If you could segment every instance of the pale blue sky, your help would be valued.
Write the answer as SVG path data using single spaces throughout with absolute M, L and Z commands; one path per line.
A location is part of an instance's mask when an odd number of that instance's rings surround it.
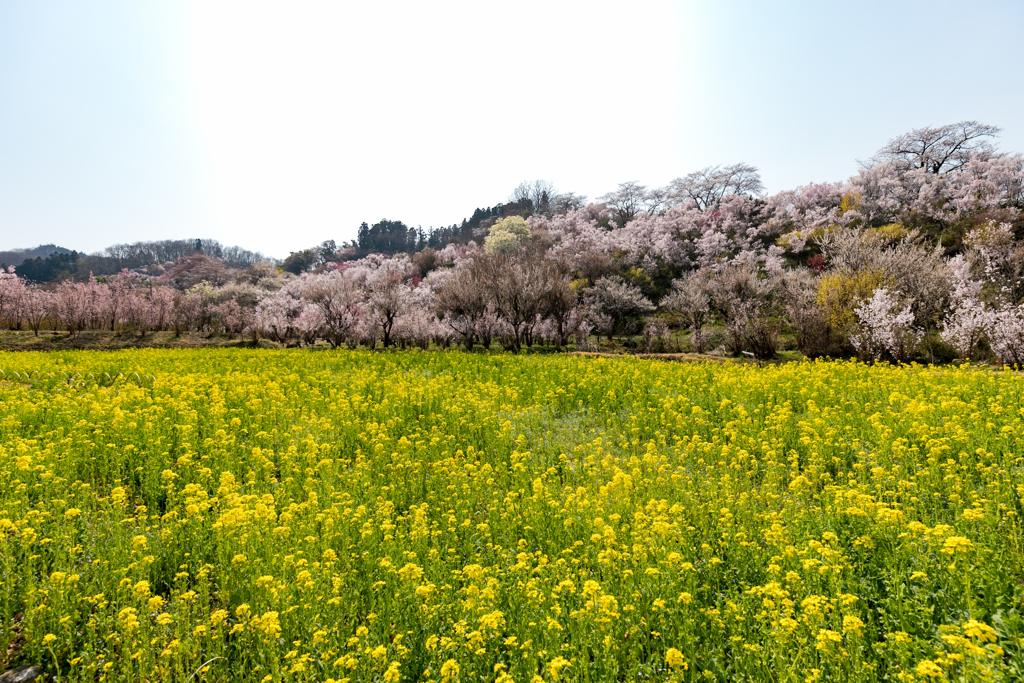
M 1024 152 L 1024 4 L 1018 0 L 962 2 L 665 2 L 372 3 L 167 2 L 0 0 L 0 250 L 51 242 L 91 252 L 117 242 L 205 235 L 279 257 L 326 239 L 351 240 L 360 222 L 390 218 L 425 227 L 458 222 L 475 208 L 503 201 L 521 180 L 543 178 L 592 198 L 629 179 L 657 186 L 705 165 L 745 161 L 759 167 L 770 192 L 813 181 L 843 180 L 888 139 L 912 128 L 975 119 L 1002 127 L 1001 149 Z

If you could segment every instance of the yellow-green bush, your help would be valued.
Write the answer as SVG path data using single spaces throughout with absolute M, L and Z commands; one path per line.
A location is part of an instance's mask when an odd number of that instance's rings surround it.
M 857 322 L 855 310 L 864 301 L 870 298 L 876 289 L 890 285 L 890 280 L 881 272 L 870 268 L 856 272 L 841 270 L 823 276 L 819 282 L 816 303 L 824 312 L 827 323 L 837 330 L 848 332 Z

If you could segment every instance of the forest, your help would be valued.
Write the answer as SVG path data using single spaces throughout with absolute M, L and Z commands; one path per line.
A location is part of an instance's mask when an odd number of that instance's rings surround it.
M 755 167 L 742 163 L 701 169 L 655 189 L 628 181 L 592 202 L 542 181 L 522 183 L 503 204 L 478 209 L 461 224 L 425 231 L 390 219 L 360 226 L 355 240 L 296 250 L 281 262 L 212 240 L 174 240 L 115 246 L 93 255 L 43 247 L 0 274 L 0 324 L 15 330 L 58 330 L 72 336 L 95 328 L 141 338 L 153 331 L 220 333 L 290 345 L 445 347 L 521 349 L 538 345 L 589 350 L 601 339 L 629 340 L 635 348 L 774 357 L 786 346 L 808 357 L 850 357 L 900 362 L 969 359 L 1024 365 L 1024 156 L 997 148 L 998 128 L 971 120 L 938 127 L 920 128 L 891 139 L 845 181 L 815 183 L 768 195 Z M 0 254 L 12 262 L 18 252 Z

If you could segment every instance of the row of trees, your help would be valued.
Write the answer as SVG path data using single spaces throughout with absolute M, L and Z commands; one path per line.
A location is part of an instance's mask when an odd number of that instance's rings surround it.
M 51 289 L 31 284 L 11 271 L 0 274 L 0 319 L 12 328 L 61 328 L 73 335 L 90 328 L 143 336 L 154 330 L 221 332 L 300 344 L 322 339 L 334 346 L 417 346 L 461 344 L 466 349 L 498 343 L 510 351 L 539 343 L 585 347 L 594 333 L 611 337 L 642 332 L 649 347 L 667 338 L 669 321 L 684 327 L 694 352 L 708 351 L 713 322 L 724 328 L 723 349 L 767 358 L 778 352 L 782 332 L 792 330 L 797 347 L 807 355 L 849 355 L 907 361 L 922 353 L 933 359 L 947 349 L 964 358 L 989 351 L 1001 362 L 1024 364 L 1024 250 L 1013 237 L 1010 224 L 989 224 L 968 233 L 969 250 L 950 259 L 910 237 L 844 229 L 829 232 L 821 244 L 830 266 L 818 272 L 810 268 L 768 269 L 754 263 L 731 263 L 719 268 L 700 267 L 673 281 L 669 292 L 656 303 L 638 285 L 611 271 L 592 280 L 577 277 L 569 258 L 532 240 L 498 249 L 451 245 L 433 255 L 435 267 L 426 272 L 413 258 L 373 256 L 295 277 L 284 275 L 268 264 L 217 272 L 197 258 L 177 263 L 178 278 L 150 282 L 126 271 L 110 278 L 63 282 Z M 492 237 L 504 233 L 499 222 Z
M 992 356 L 1006 363 L 1024 362 L 1024 249 L 1021 245 L 1024 172 L 1022 156 L 1000 153 L 989 141 L 997 130 L 972 121 L 943 127 L 920 129 L 890 141 L 848 182 L 816 184 L 764 197 L 756 169 L 743 164 L 705 169 L 653 190 L 629 182 L 589 205 L 544 183 L 523 184 L 509 201 L 532 209 L 481 216 L 472 240 L 412 252 L 359 256 L 328 241 L 311 250 L 298 267 L 258 262 L 241 269 L 195 249 L 154 272 L 127 271 L 110 278 L 41 288 L 10 272 L 1 280 L 0 317 L 13 327 L 51 324 L 71 331 L 100 327 L 144 334 L 153 329 L 221 331 L 301 344 L 323 339 L 334 345 L 500 345 L 513 350 L 539 343 L 588 345 L 592 336 L 641 335 L 646 348 L 666 345 L 671 327 L 683 326 L 686 343 L 698 352 L 715 350 L 772 357 L 787 332 L 805 355 L 850 355 L 897 360 Z

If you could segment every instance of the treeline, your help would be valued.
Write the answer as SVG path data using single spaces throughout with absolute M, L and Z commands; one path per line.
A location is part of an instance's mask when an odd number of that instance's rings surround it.
M 973 121 L 912 131 L 887 143 L 858 174 L 844 182 L 815 184 L 765 196 L 756 169 L 743 164 L 702 169 L 654 190 L 629 182 L 588 205 L 574 195 L 559 195 L 546 183 L 523 184 L 505 206 L 476 213 L 477 226 L 442 245 L 430 247 L 400 222 L 382 221 L 376 234 L 367 226 L 366 239 L 385 239 L 401 253 L 358 255 L 358 243 L 340 248 L 329 240 L 281 268 L 263 260 L 241 268 L 198 250 L 178 258 L 157 274 L 126 270 L 112 277 L 40 287 L 11 272 L 0 281 L 0 318 L 10 327 L 81 329 L 103 328 L 140 336 L 157 329 L 218 331 L 298 345 L 324 340 L 335 346 L 494 346 L 515 350 L 538 344 L 589 348 L 596 336 L 636 338 L 645 350 L 683 350 L 773 357 L 786 337 L 806 356 L 858 356 L 865 359 L 944 361 L 959 357 L 1024 365 L 1024 158 L 996 150 L 990 139 L 999 131 Z
M 66 279 L 86 280 L 90 275 L 99 276 L 115 274 L 125 269 L 137 271 L 141 274 L 157 276 L 170 264 L 195 253 L 202 253 L 224 261 L 229 267 L 242 268 L 267 259 L 262 254 L 234 246 L 224 246 L 215 239 L 187 239 L 181 240 L 146 241 L 129 244 L 116 244 L 99 253 L 87 254 L 51 245 L 20 251 L 0 252 L 0 269 L 12 268 L 17 275 L 35 283 L 48 283 Z
M 572 193 L 558 193 L 550 182 L 540 180 L 532 182 L 524 182 L 514 190 L 508 202 L 477 209 L 459 224 L 427 229 L 409 227 L 402 222 L 384 219 L 372 225 L 365 222 L 358 227 L 356 240 L 337 252 L 338 260 L 353 260 L 375 253 L 389 255 L 418 252 L 428 248 L 436 249 L 451 244 L 466 244 L 484 239 L 491 225 L 502 218 L 511 217 L 549 216 L 583 208 L 586 198 Z M 315 250 L 291 253 L 289 259 L 306 263 L 316 262 L 309 254 Z
M 54 252 L 70 253 L 71 250 L 60 247 L 54 244 L 47 244 L 28 249 L 20 249 L 0 251 L 0 269 L 6 270 L 9 266 L 16 266 L 27 260 L 38 258 L 45 258 Z

